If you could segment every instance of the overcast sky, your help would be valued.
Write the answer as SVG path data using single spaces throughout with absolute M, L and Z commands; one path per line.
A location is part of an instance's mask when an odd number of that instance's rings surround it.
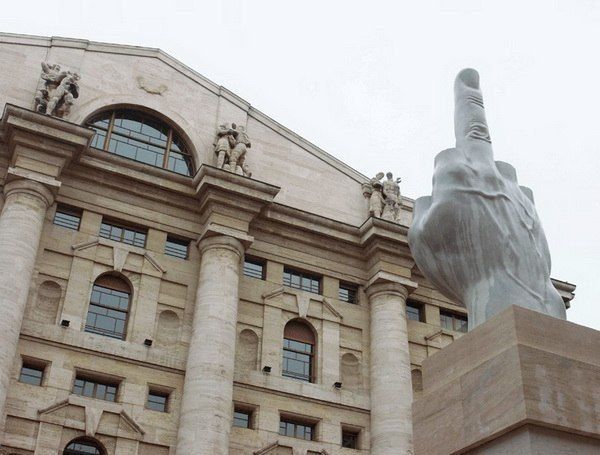
M 207 77 L 234 92 L 271 117 L 368 176 L 388 169 L 402 177 L 402 194 L 413 198 L 430 193 L 434 154 L 453 145 L 453 76 L 463 67 L 475 67 L 480 73 L 496 160 L 508 161 L 516 167 L 520 183 L 534 189 L 537 208 L 548 238 L 553 261 L 552 277 L 577 284 L 576 298 L 567 314 L 570 321 L 600 329 L 600 233 L 600 173 L 600 66 L 597 47 L 600 42 L 600 0 L 487 1 L 481 0 L 359 1 L 284 1 L 236 0 L 197 2 L 180 0 L 160 1 L 18 1 L 3 3 L 0 31 L 50 36 L 61 36 L 160 48 Z

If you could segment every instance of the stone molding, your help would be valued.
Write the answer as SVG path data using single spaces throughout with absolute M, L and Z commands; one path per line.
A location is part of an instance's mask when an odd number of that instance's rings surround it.
M 367 296 L 370 301 L 376 297 L 381 294 L 390 295 L 394 295 L 399 297 L 405 301 L 409 294 L 409 291 L 406 287 L 399 283 L 390 281 L 386 282 L 381 282 L 373 284 L 364 289 Z
M 9 182 L 4 186 L 3 190 L 6 200 L 8 201 L 12 194 L 27 194 L 40 200 L 45 204 L 46 208 L 53 204 L 54 200 L 54 196 L 47 186 L 36 181 L 23 178 L 21 179 L 13 180 Z

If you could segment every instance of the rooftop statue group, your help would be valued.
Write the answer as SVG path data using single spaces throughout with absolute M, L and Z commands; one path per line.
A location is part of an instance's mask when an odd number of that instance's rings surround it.
M 244 127 L 231 122 L 231 125 L 221 124 L 219 127 L 214 145 L 217 162 L 215 167 L 240 175 L 251 177 L 252 174 L 245 162 L 247 154 L 247 149 L 251 148 L 251 143 Z
M 75 72 L 61 70 L 61 65 L 42 62 L 41 86 L 36 93 L 34 100 L 35 104 L 34 110 L 37 112 L 62 118 L 68 117 L 74 101 L 79 95 L 79 88 L 78 83 L 80 76 Z
M 369 200 L 369 215 L 381 218 L 389 221 L 400 222 L 401 206 L 401 196 L 399 184 L 401 182 L 401 178 L 394 179 L 391 171 L 386 174 L 386 180 L 382 181 L 384 173 L 380 172 L 367 183 L 363 184 L 363 196 Z

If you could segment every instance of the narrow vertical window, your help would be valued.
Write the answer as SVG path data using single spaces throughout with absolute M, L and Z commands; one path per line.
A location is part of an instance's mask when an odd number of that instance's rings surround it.
M 315 337 L 311 329 L 304 323 L 297 320 L 289 321 L 284 330 L 283 351 L 283 363 L 282 376 L 308 382 L 314 382 Z
M 122 279 L 113 275 L 103 275 L 96 280 L 93 286 L 86 320 L 85 331 L 113 338 L 121 339 L 125 339 L 130 300 L 130 286 Z

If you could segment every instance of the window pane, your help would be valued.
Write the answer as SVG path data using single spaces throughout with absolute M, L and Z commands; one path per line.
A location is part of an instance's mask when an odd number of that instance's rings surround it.
M 19 380 L 20 382 L 33 385 L 39 386 L 42 384 L 43 376 L 43 372 L 44 372 L 43 368 L 33 366 L 29 366 L 24 364 L 21 369 Z
M 264 279 L 264 263 L 257 260 L 249 259 L 245 259 L 244 264 L 243 272 L 245 276 L 260 279 Z
M 406 308 L 406 313 L 408 320 L 422 321 L 422 308 L 420 305 L 408 302 L 407 301 Z
M 250 428 L 250 412 L 246 411 L 243 411 L 237 410 L 235 411 L 234 412 L 234 417 L 233 426 L 243 428 Z
M 110 112 L 103 113 L 88 123 L 97 133 L 92 140 L 92 147 L 103 149 L 108 152 L 154 166 L 167 169 L 188 176 L 192 175 L 192 164 L 190 156 L 181 137 L 168 125 L 159 119 L 145 113 L 128 109 L 120 109 Z M 164 160 L 170 136 L 171 142 L 168 161 Z M 114 121 L 110 122 L 114 111 Z M 109 130 L 112 132 L 106 141 Z
M 342 434 L 342 447 L 345 448 L 350 448 L 357 449 L 358 447 L 358 434 L 353 432 L 343 431 Z
M 146 233 L 112 223 L 103 221 L 99 233 L 100 237 L 106 238 L 124 243 L 141 247 L 145 247 Z
M 58 207 L 54 217 L 53 224 L 69 229 L 75 230 L 79 229 L 81 219 L 81 215 L 62 207 Z
M 171 256 L 182 259 L 187 259 L 188 255 L 189 241 L 185 240 L 182 240 L 170 237 L 168 237 L 165 246 L 165 254 Z
M 319 277 L 310 275 L 306 273 L 297 271 L 286 267 L 284 270 L 283 281 L 284 285 L 314 293 L 320 294 L 320 284 L 321 278 Z
M 115 402 L 117 387 L 115 386 L 98 381 L 94 381 L 85 379 L 77 378 L 72 391 L 74 394 Z
M 358 287 L 354 285 L 346 284 L 340 284 L 338 294 L 339 300 L 354 304 L 357 304 L 357 299 Z
M 157 411 L 162 412 L 166 412 L 167 408 L 168 395 L 156 392 L 149 392 L 148 396 L 147 405 L 148 408 Z

